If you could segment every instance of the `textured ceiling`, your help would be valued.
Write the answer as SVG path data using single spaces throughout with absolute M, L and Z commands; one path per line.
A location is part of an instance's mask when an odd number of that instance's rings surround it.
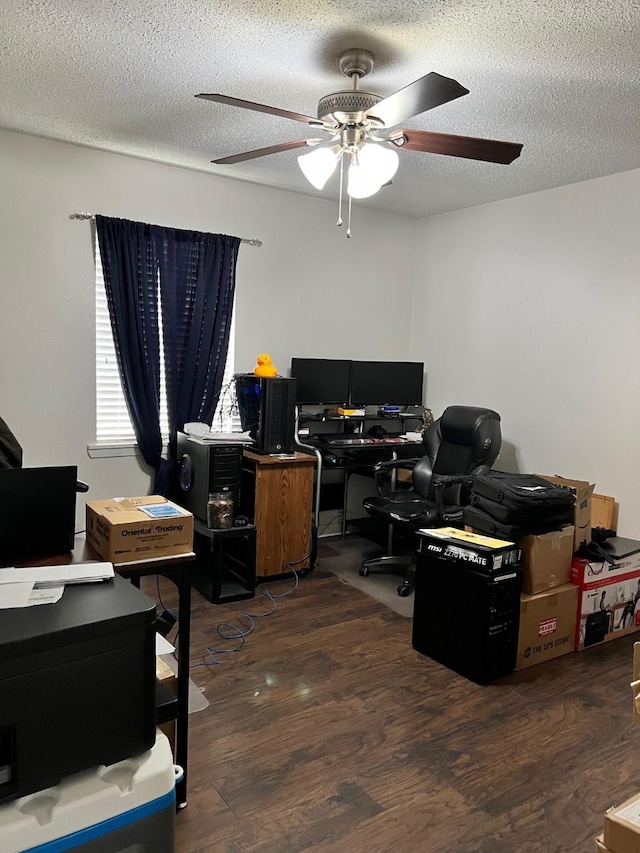
M 312 115 L 321 96 L 351 85 L 338 69 L 338 56 L 345 48 L 365 48 L 375 53 L 376 65 L 361 87 L 386 96 L 433 70 L 459 81 L 471 93 L 403 123 L 410 128 L 519 142 L 524 145 L 521 157 L 508 166 L 409 151 L 401 152 L 400 168 L 392 184 L 359 204 L 416 218 L 640 167 L 640 3 L 636 0 L 266 0 L 37 0 L 2 0 L 0 7 L 0 127 L 115 151 L 323 197 L 337 198 L 337 176 L 319 193 L 308 185 L 296 163 L 297 150 L 230 166 L 212 166 L 211 159 L 317 134 L 298 122 L 193 98 L 198 92 L 217 92 Z

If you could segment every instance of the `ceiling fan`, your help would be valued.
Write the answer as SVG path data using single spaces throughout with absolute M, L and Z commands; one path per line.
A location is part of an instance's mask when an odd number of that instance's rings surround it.
M 213 160 L 216 165 L 228 165 L 298 148 L 311 147 L 315 150 L 297 158 L 303 173 L 316 188 L 322 189 L 340 162 L 341 169 L 340 189 L 342 194 L 344 163 L 348 161 L 347 192 L 350 198 L 364 198 L 374 194 L 394 176 L 400 162 L 396 151 L 407 150 L 425 152 L 509 165 L 520 155 L 522 144 L 401 128 L 395 126 L 412 117 L 467 94 L 468 90 L 454 80 L 432 72 L 385 98 L 360 89 L 360 80 L 372 71 L 374 55 L 365 49 L 349 49 L 340 56 L 340 71 L 352 80 L 352 89 L 334 92 L 323 97 L 318 104 L 317 118 L 300 113 L 220 94 L 197 94 L 199 98 L 294 120 L 324 132 L 326 136 L 295 140 Z

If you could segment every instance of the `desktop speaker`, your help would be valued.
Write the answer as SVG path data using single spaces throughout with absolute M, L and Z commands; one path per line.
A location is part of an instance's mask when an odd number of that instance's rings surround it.
M 207 516 L 207 504 L 210 493 L 222 493 L 232 498 L 235 511 L 239 508 L 243 444 L 218 444 L 209 442 L 178 431 L 177 438 L 177 470 L 179 489 L 174 501 L 191 512 L 200 520 L 206 522 Z
M 287 377 L 262 378 L 251 374 L 242 374 L 235 377 L 237 404 L 243 430 L 248 432 L 256 444 L 250 449 L 259 454 L 292 453 L 295 446 L 294 429 L 295 425 L 296 379 Z

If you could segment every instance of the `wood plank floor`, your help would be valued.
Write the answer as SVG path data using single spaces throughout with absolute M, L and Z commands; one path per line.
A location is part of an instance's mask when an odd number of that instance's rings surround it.
M 190 676 L 210 700 L 209 707 L 190 716 L 189 804 L 176 818 L 177 853 L 291 853 L 299 851 L 366 853 L 560 853 L 593 851 L 593 837 L 602 831 L 604 809 L 640 790 L 640 729 L 631 723 L 632 636 L 515 673 L 481 688 L 411 649 L 411 621 L 344 583 L 326 569 L 335 549 L 321 547 L 316 568 L 292 594 L 277 600 L 277 611 L 258 622 L 240 651 L 219 656 L 220 665 L 194 668 Z M 207 660 L 206 646 L 228 646 L 215 635 L 223 621 L 242 626 L 241 611 L 266 612 L 271 603 L 264 597 L 228 605 L 212 605 L 193 591 L 192 664 Z M 293 587 L 293 579 L 266 584 L 275 595 Z M 165 604 L 176 606 L 169 581 L 160 586 Z M 145 589 L 155 596 L 155 583 Z

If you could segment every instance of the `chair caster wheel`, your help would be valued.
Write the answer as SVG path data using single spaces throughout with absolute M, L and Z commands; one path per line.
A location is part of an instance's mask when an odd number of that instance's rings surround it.
M 361 566 L 359 570 L 359 575 L 363 577 L 368 577 L 370 574 L 370 569 L 366 566 Z
M 402 597 L 408 597 L 412 591 L 411 586 L 403 584 L 398 586 L 397 591 L 398 595 Z

